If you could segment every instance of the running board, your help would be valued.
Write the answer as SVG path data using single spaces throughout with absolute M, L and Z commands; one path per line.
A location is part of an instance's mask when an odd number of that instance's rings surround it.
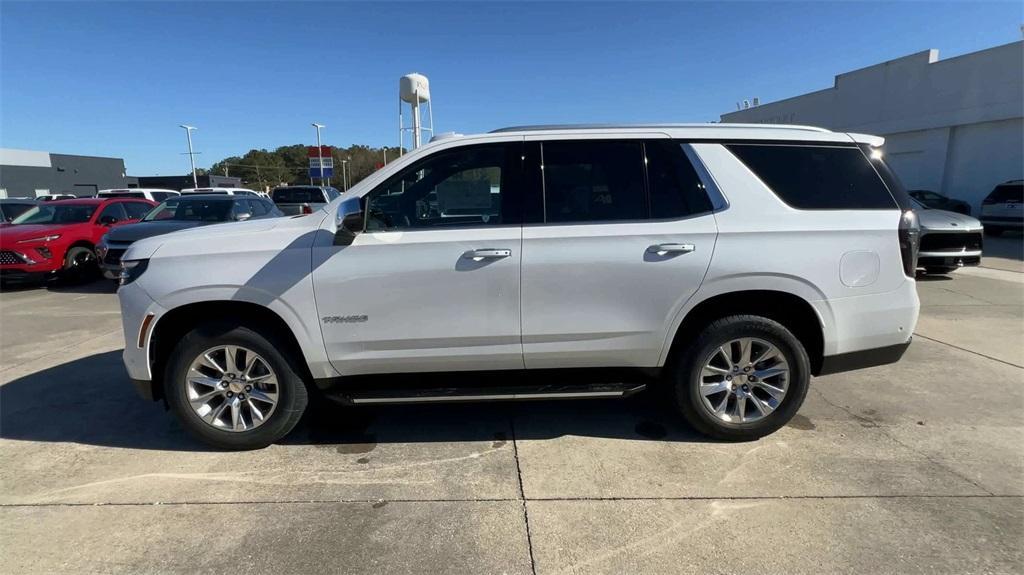
M 348 392 L 336 392 L 331 394 L 333 399 L 345 403 L 358 405 L 373 404 L 400 404 L 502 401 L 576 399 L 625 397 L 638 393 L 646 388 L 646 384 L 559 385 L 481 388 L 454 388 Z

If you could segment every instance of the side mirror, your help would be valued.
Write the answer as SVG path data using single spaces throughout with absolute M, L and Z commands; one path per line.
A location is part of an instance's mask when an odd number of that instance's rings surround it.
M 102 216 L 99 223 L 102 225 L 107 226 L 113 225 L 119 221 L 115 216 Z
M 249 212 L 241 212 L 236 215 L 236 220 L 239 221 L 245 221 L 251 218 L 252 214 Z
M 354 197 L 345 199 L 339 204 L 336 214 L 336 230 L 335 234 L 334 245 L 350 245 L 355 237 L 364 230 L 364 215 L 363 202 L 362 198 Z

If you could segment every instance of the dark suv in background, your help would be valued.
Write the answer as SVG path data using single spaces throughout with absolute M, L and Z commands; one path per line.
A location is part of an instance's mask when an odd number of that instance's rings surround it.
M 273 201 L 284 214 L 291 215 L 311 214 L 340 195 L 339 191 L 335 188 L 327 186 L 320 187 L 316 186 L 283 186 L 274 189 L 271 194 Z
M 138 223 L 113 229 L 103 236 L 96 249 L 103 275 L 110 279 L 117 279 L 120 272 L 121 256 L 132 243 L 139 240 L 180 230 L 219 223 L 276 217 L 285 215 L 271 202 L 264 198 L 240 195 L 185 195 L 170 198 L 154 208 Z

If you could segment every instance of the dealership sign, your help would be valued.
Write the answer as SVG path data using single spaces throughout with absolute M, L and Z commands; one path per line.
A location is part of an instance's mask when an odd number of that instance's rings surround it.
M 309 165 L 309 176 L 312 178 L 328 178 L 333 176 L 333 159 L 330 146 L 321 146 L 319 149 L 315 146 L 308 147 Z M 321 160 L 322 162 L 322 172 L 321 174 Z

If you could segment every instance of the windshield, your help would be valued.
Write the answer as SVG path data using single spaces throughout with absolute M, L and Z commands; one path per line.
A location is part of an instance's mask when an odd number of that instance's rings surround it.
M 83 223 L 90 221 L 90 219 L 98 206 L 91 204 L 82 204 L 60 205 L 49 204 L 36 206 L 12 220 L 11 224 L 60 224 Z
M 224 199 L 174 198 L 169 199 L 152 210 L 144 217 L 142 221 L 160 221 L 167 220 L 217 222 L 229 221 L 233 200 Z

